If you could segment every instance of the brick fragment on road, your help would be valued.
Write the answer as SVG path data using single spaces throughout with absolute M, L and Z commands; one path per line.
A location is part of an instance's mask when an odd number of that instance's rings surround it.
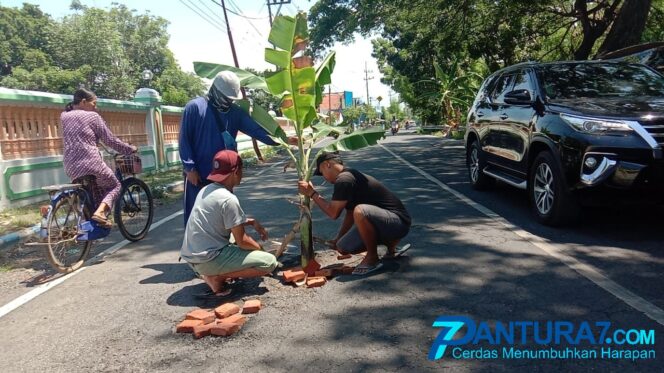
M 203 324 L 208 324 L 214 322 L 216 318 L 215 313 L 207 310 L 202 309 L 198 309 L 190 312 L 186 315 L 186 319 L 195 320 L 199 320 L 203 321 Z
M 314 276 L 319 277 L 333 277 L 334 273 L 333 274 L 333 269 L 329 268 L 325 268 L 327 269 L 322 269 L 315 272 Z
M 306 273 L 304 271 L 300 270 L 287 270 L 283 272 L 283 277 L 285 282 L 294 282 L 302 280 L 306 277 Z
M 217 325 L 216 323 L 207 323 L 209 324 L 202 325 L 198 325 L 193 327 L 193 335 L 195 339 L 199 339 L 209 335 L 211 334 L 211 329 Z
M 262 308 L 261 301 L 256 299 L 254 300 L 249 300 L 245 302 L 242 309 L 242 313 L 245 314 L 251 314 L 258 313 L 261 308 Z
M 219 319 L 216 324 L 222 323 L 226 323 L 237 324 L 241 326 L 247 321 L 246 317 L 239 313 L 233 315 L 223 319 Z
M 217 336 L 229 336 L 235 333 L 240 329 L 241 325 L 233 323 L 226 323 L 222 322 L 216 324 L 211 328 L 210 333 Z
M 355 267 L 351 266 L 343 266 L 340 270 L 341 273 L 345 275 L 350 275 L 354 271 Z
M 198 326 L 203 325 L 203 321 L 199 320 L 185 319 L 177 325 L 176 330 L 177 333 L 193 333 L 194 329 L 194 327 Z
M 327 281 L 326 277 L 309 277 L 307 280 L 307 287 L 311 288 L 323 286 Z
M 214 311 L 217 317 L 218 318 L 222 319 L 232 315 L 240 312 L 240 307 L 237 305 L 233 303 L 226 303 L 222 305 L 217 307 Z

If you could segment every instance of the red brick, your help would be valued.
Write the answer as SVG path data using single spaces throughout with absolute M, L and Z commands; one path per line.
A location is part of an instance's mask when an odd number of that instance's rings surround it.
M 343 266 L 340 271 L 345 275 L 353 274 L 351 273 L 354 271 L 355 267 L 351 266 Z
M 222 323 L 228 323 L 237 324 L 241 326 L 246 322 L 247 318 L 241 314 L 238 313 L 223 319 L 218 320 L 217 324 Z
M 333 269 L 322 269 L 317 271 L 316 271 L 314 275 L 317 277 L 332 277 L 333 275 Z
M 210 332 L 212 335 L 223 336 L 229 336 L 235 333 L 240 329 L 241 325 L 233 323 L 221 322 L 216 324 L 211 328 Z
M 339 254 L 337 257 L 338 260 L 343 260 L 352 258 L 352 254 Z
M 188 313 L 186 316 L 186 319 L 195 320 L 202 320 L 204 324 L 208 324 L 214 322 L 216 318 L 215 314 L 216 313 L 201 309 L 197 309 Z
M 216 323 L 207 323 L 209 324 L 195 326 L 193 329 L 193 335 L 195 339 L 198 339 L 207 336 L 211 334 L 211 329 L 217 325 Z
M 222 319 L 237 313 L 240 312 L 240 307 L 237 305 L 233 303 L 226 303 L 214 309 L 215 313 L 218 318 Z
M 307 280 L 307 287 L 311 288 L 323 286 L 327 281 L 328 280 L 324 277 L 309 277 Z
M 320 270 L 321 266 L 315 259 L 311 259 L 308 263 L 303 269 L 303 270 L 307 275 L 312 276 L 313 276 L 316 271 Z
M 306 273 L 304 271 L 300 270 L 287 270 L 283 272 L 283 277 L 285 282 L 294 282 L 299 281 L 305 278 L 306 277 Z
M 177 325 L 176 330 L 177 333 L 192 333 L 194 329 L 195 326 L 203 325 L 203 321 L 201 320 L 194 320 L 186 319 L 181 322 L 181 323 Z
M 259 311 L 262 307 L 260 300 L 254 299 L 256 300 L 249 300 L 245 302 L 242 311 L 243 314 L 249 314 L 258 313 Z

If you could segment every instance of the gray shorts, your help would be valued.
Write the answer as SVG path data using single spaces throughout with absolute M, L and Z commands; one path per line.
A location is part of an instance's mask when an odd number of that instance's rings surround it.
M 251 268 L 271 273 L 277 266 L 277 260 L 275 256 L 266 252 L 257 250 L 251 251 L 242 249 L 234 244 L 229 244 L 211 261 L 204 263 L 190 264 L 194 271 L 201 275 L 212 276 L 225 274 Z
M 372 224 L 377 234 L 377 244 L 386 244 L 391 241 L 398 240 L 404 237 L 408 234 L 410 226 L 403 222 L 399 216 L 395 213 L 373 205 L 362 204 L 355 207 L 356 209 L 360 208 L 362 213 Z M 353 225 L 351 229 L 342 237 L 338 241 L 336 246 L 341 251 L 345 253 L 356 253 L 364 250 L 364 245 L 356 225 Z M 345 213 L 352 213 L 352 211 L 348 211 Z

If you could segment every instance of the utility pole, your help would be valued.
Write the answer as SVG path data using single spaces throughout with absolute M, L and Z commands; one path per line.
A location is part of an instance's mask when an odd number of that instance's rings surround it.
M 279 7 L 275 15 L 279 15 L 278 14 L 282 5 L 286 4 L 290 4 L 292 2 L 289 0 L 267 0 L 267 5 L 269 14 L 269 18 L 270 26 L 272 26 L 273 19 L 271 10 L 271 6 L 274 5 L 279 5 Z
M 329 111 L 328 109 L 329 121 L 330 126 L 332 123 L 332 115 L 331 96 L 331 85 L 332 84 L 328 85 L 328 105 Z
M 374 78 L 372 77 L 374 76 L 369 77 L 368 74 L 373 72 L 371 71 L 369 71 L 367 67 L 367 63 L 365 60 L 365 69 L 364 71 L 365 75 L 364 79 L 366 84 L 366 89 L 367 103 L 370 107 L 371 103 L 369 94 L 369 90 L 368 81 Z

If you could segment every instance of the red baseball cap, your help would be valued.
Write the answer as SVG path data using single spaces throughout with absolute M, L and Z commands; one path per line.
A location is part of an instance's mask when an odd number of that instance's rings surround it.
M 214 155 L 212 171 L 207 178 L 209 181 L 221 183 L 240 167 L 242 166 L 242 160 L 237 152 L 230 150 L 221 150 Z

